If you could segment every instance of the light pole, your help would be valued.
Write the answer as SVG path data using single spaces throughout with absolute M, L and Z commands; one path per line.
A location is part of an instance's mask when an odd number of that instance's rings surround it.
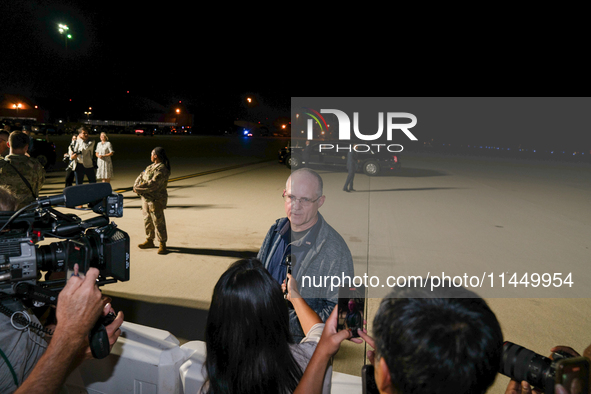
M 67 41 L 72 38 L 71 34 L 68 34 L 69 28 L 67 25 L 63 24 L 59 24 L 58 27 L 60 34 L 64 35 L 65 43 L 65 47 L 67 53 Z
M 20 103 L 16 104 L 13 104 L 13 107 L 16 111 L 16 118 L 18 118 L 18 111 L 21 107 L 22 109 L 22 104 Z

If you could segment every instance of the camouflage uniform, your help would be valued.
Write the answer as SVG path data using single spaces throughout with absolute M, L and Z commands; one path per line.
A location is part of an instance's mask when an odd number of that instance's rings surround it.
M 138 177 L 134 183 L 134 187 L 137 193 L 141 196 L 142 204 L 142 210 L 147 238 L 151 240 L 156 236 L 161 243 L 167 242 L 167 235 L 165 219 L 163 210 L 166 208 L 168 196 L 167 191 L 167 185 L 170 173 L 164 164 L 160 163 L 154 163 L 146 168 Z
M 18 203 L 17 210 L 22 208 L 34 201 L 38 195 L 45 181 L 45 170 L 38 160 L 29 157 L 24 155 L 9 154 L 5 158 L 0 160 L 0 184 L 5 186 L 16 196 Z M 14 166 L 28 181 L 36 197 L 33 197 L 31 191 L 27 186 L 19 175 L 12 166 Z

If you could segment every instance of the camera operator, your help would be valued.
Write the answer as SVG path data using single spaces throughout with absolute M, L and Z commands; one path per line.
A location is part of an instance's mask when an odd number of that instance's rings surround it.
M 76 134 L 72 135 L 72 140 L 68 148 L 68 153 L 64 154 L 63 162 L 67 164 L 65 181 L 65 188 L 73 185 L 75 174 L 74 170 L 75 160 L 72 160 L 71 157 L 74 154 L 77 138 Z
M 543 392 L 532 388 L 530 384 L 525 381 L 519 382 L 512 379 L 509 383 L 506 389 L 505 394 L 539 394 Z M 581 355 L 570 347 L 564 346 L 556 346 L 549 350 L 552 352 L 561 351 L 569 354 L 574 357 L 578 357 Z M 555 385 L 555 394 L 587 394 L 585 393 L 581 393 L 569 392 L 566 388 L 559 384 Z M 591 344 L 583 351 L 583 356 L 591 359 Z M 591 389 L 588 393 L 591 394 Z
M 399 394 L 442 394 L 446 393 L 467 394 L 484 394 L 495 380 L 500 362 L 503 343 L 501 328 L 495 316 L 486 303 L 474 293 L 462 288 L 446 288 L 432 292 L 418 288 L 403 288 L 395 291 L 387 298 L 383 299 L 374 320 L 373 328 L 375 340 L 360 329 L 358 334 L 376 351 L 368 351 L 368 358 L 375 367 L 375 382 L 380 393 Z M 319 393 L 323 374 L 330 359 L 338 350 L 342 341 L 351 337 L 349 330 L 337 331 L 337 307 L 326 322 L 324 331 L 313 356 L 295 393 Z
M 96 175 L 94 171 L 93 156 L 94 155 L 95 141 L 90 140 L 88 132 L 84 126 L 78 129 L 79 134 L 74 149 L 74 153 L 70 156 L 74 163 L 73 167 L 75 172 L 76 185 L 80 185 L 83 184 L 84 176 L 88 178 L 88 183 L 96 183 Z
M 99 273 L 96 268 L 90 268 L 84 280 L 79 277 L 72 277 L 58 296 L 56 315 L 57 323 L 51 336 L 45 335 L 51 332 L 48 327 L 44 329 L 35 315 L 28 310 L 18 298 L 0 294 L 0 301 L 2 312 L 14 312 L 9 317 L 0 312 L 0 393 L 11 393 L 18 388 L 17 393 L 53 393 L 58 391 L 68 375 L 83 359 L 92 357 L 88 342 L 88 334 L 102 311 L 104 315 L 115 313 L 107 297 L 103 297 L 95 283 Z M 15 211 L 17 203 L 15 196 L 6 188 L 0 186 L 0 211 Z M 119 312 L 116 318 L 106 329 L 111 348 L 121 333 L 119 328 L 123 322 L 123 312 Z M 16 315 L 25 317 L 28 323 L 19 325 Z
M 96 284 L 99 273 L 97 268 L 89 268 L 84 279 L 74 276 L 69 279 L 66 286 L 59 294 L 56 313 L 57 321 L 56 327 L 48 347 L 29 376 L 14 394 L 57 393 L 67 377 L 83 360 L 91 357 L 88 345 L 88 334 L 101 314 L 106 314 L 113 311 L 110 304 L 104 305 L 104 299 Z M 116 319 L 107 327 L 110 347 L 115 343 L 121 332 L 119 327 L 123 322 L 123 313 L 119 312 Z

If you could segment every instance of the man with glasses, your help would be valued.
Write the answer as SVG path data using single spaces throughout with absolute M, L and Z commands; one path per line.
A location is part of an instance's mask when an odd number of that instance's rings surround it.
M 331 280 L 324 281 L 325 277 L 337 276 L 341 278 L 347 276 L 353 279 L 354 273 L 352 257 L 349 249 L 342 237 L 326 222 L 318 210 L 325 202 L 322 179 L 314 170 L 303 168 L 293 172 L 287 181 L 283 195 L 284 205 L 287 217 L 279 219 L 272 225 L 265 238 L 257 257 L 281 285 L 286 277 L 288 267 L 286 262 L 287 256 L 291 256 L 291 275 L 298 285 L 297 289 L 302 298 L 319 316 L 324 321 L 328 318 L 338 301 L 338 288 L 331 289 Z M 290 309 L 290 330 L 296 341 L 300 341 L 305 336 L 297 317 L 295 309 Z M 302 276 L 313 278 L 302 285 Z M 311 283 L 315 278 L 315 284 Z

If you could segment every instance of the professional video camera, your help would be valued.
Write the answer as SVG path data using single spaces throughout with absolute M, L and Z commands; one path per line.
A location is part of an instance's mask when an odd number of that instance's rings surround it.
M 110 222 L 109 217 L 121 217 L 123 213 L 123 196 L 113 192 L 109 183 L 98 183 L 65 188 L 63 195 L 48 197 L 40 197 L 34 202 L 16 212 L 0 212 L 0 297 L 0 301 L 16 297 L 33 306 L 56 305 L 58 294 L 72 275 L 82 275 L 91 267 L 97 268 L 100 272 L 97 284 L 101 285 L 129 280 L 130 258 L 130 239 L 127 233 L 119 229 L 115 223 Z M 101 358 L 109 354 L 109 344 L 105 328 L 113 320 L 114 316 L 100 318 L 89 337 L 93 356 Z M 70 209 L 88 203 L 98 215 L 84 221 L 74 214 L 66 214 L 56 210 L 51 206 L 62 205 Z M 67 272 L 64 279 L 47 280 L 52 272 Z M 54 237 L 62 240 L 45 245 L 36 245 L 47 237 Z M 0 302 L 0 311 L 10 316 L 11 310 Z M 45 280 L 41 281 L 42 271 L 46 271 Z
M 65 188 L 63 196 L 41 197 L 35 202 L 15 213 L 0 212 L 0 292 L 17 295 L 35 302 L 55 304 L 57 299 L 54 289 L 61 289 L 65 283 L 65 279 L 54 281 L 39 281 L 40 271 L 61 272 L 73 269 L 74 265 L 78 263 L 78 270 L 83 273 L 92 266 L 100 270 L 99 285 L 129 280 L 129 236 L 114 223 L 109 223 L 109 217 L 121 217 L 123 213 L 123 196 L 113 192 L 109 183 L 98 183 Z M 70 208 L 87 203 L 100 215 L 83 221 L 77 216 L 56 211 L 52 206 L 62 204 Z M 63 240 L 39 247 L 37 243 L 46 237 L 55 237 Z
M 584 357 L 576 357 L 565 352 L 554 352 L 551 359 L 540 355 L 523 347 L 508 341 L 504 343 L 499 372 L 518 382 L 526 381 L 539 390 L 547 394 L 555 394 L 555 384 L 561 384 L 571 394 L 589 392 L 589 360 Z

